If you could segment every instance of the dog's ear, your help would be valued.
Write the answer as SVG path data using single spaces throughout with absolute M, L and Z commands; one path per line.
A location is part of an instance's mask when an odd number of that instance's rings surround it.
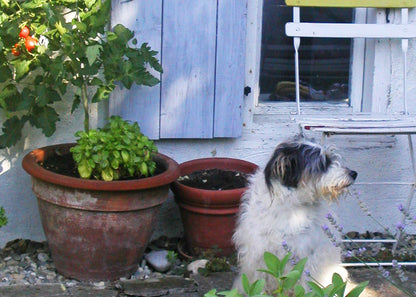
M 293 146 L 286 146 L 282 145 L 277 147 L 272 157 L 267 164 L 264 171 L 266 183 L 270 191 L 273 181 L 279 181 L 283 185 L 287 187 L 291 187 L 296 188 L 298 185 L 302 175 L 302 171 L 303 163 L 301 159 L 300 161 L 300 156 L 298 148 Z

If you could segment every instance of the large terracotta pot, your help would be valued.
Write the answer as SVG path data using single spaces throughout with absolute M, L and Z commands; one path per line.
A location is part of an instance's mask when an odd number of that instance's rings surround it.
M 186 245 L 190 254 L 196 254 L 208 250 L 217 251 L 217 255 L 228 256 L 234 252 L 234 246 L 232 242 L 232 235 L 234 231 L 236 219 L 239 209 L 240 199 L 246 188 L 242 188 L 229 190 L 205 190 L 187 186 L 176 181 L 170 186 L 175 195 L 175 199 L 180 208 L 184 229 Z M 188 161 L 179 165 L 180 169 L 181 175 L 189 174 L 195 171 L 218 168 L 219 169 L 244 172 L 250 174 L 256 171 L 257 165 L 243 160 L 228 158 L 206 158 Z
M 151 236 L 156 219 L 161 205 L 168 196 L 170 183 L 178 178 L 179 174 L 178 163 L 166 156 L 157 153 L 154 160 L 166 170 L 158 175 L 144 179 L 106 182 L 94 180 L 86 180 L 66 176 L 54 173 L 45 169 L 39 164 L 57 152 L 61 153 L 68 153 L 70 147 L 74 144 L 63 144 L 34 150 L 25 156 L 22 163 L 23 167 L 32 177 L 32 184 L 33 190 L 37 197 L 43 227 L 54 262 L 59 273 L 65 276 L 81 280 L 115 280 L 121 277 L 131 275 L 136 269 Z

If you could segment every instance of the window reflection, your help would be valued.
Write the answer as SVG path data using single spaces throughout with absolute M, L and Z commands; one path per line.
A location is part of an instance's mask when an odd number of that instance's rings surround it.
M 302 38 L 299 51 L 300 65 L 301 100 L 305 101 L 338 102 L 348 102 L 349 90 L 349 78 L 351 47 L 351 39 L 319 38 Z M 260 77 L 260 101 L 295 101 L 294 66 L 294 58 L 293 39 L 285 35 L 285 23 L 292 21 L 292 7 L 288 7 L 284 4 L 284 0 L 264 0 L 263 11 L 263 20 Z M 301 22 L 334 22 L 339 23 L 352 21 L 352 9 L 338 8 L 301 8 Z

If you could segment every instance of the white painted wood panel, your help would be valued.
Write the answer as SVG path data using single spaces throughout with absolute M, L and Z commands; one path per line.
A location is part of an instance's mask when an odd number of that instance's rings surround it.
M 416 38 L 416 25 L 411 24 L 407 25 L 389 24 L 351 24 L 329 23 L 311 23 L 304 22 L 300 23 L 286 23 L 286 33 L 288 36 L 307 37 L 338 38 Z
M 159 139 L 159 122 L 160 100 L 160 84 L 152 87 L 133 85 L 130 91 L 120 85 L 112 94 L 109 104 L 110 115 L 120 115 L 125 119 L 138 122 L 143 133 L 153 139 Z M 162 0 L 154 0 L 150 1 L 144 0 L 136 0 L 132 1 L 112 1 L 112 11 L 111 24 L 121 23 L 134 32 L 140 46 L 144 41 L 150 45 L 152 49 L 160 52 L 158 57 L 160 60 L 161 42 L 162 4 Z M 160 79 L 160 74 L 154 70 L 153 74 Z
M 175 1 L 165 1 L 163 9 L 163 25 L 162 66 L 164 70 L 161 88 L 161 101 L 160 138 L 211 138 L 213 134 L 214 79 L 215 66 L 216 22 L 217 0 L 203 0 L 199 1 L 189 0 L 177 0 Z
M 242 128 L 242 115 L 245 75 L 245 48 L 246 30 L 247 8 L 247 0 L 218 0 L 218 7 L 217 53 L 216 70 L 215 103 L 214 132 L 214 137 L 232 137 L 241 136 Z

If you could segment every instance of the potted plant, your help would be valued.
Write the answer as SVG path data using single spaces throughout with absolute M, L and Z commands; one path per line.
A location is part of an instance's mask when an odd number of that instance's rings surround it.
M 234 247 L 232 241 L 232 237 L 235 227 L 236 216 L 239 210 L 241 196 L 247 188 L 247 176 L 253 173 L 258 169 L 257 165 L 243 160 L 231 158 L 204 158 L 187 161 L 179 165 L 181 177 L 172 184 L 171 188 L 175 195 L 175 200 L 179 206 L 183 223 L 186 247 L 191 254 L 197 254 L 209 250 L 221 256 L 230 256 L 234 251 Z M 209 183 L 212 179 L 213 184 Z
M 6 116 L 0 137 L 0 148 L 12 146 L 21 138 L 21 131 L 26 122 L 40 129 L 47 136 L 53 135 L 59 116 L 54 107 L 58 101 L 65 100 L 73 94 L 72 112 L 80 105 L 84 110 L 84 131 L 77 132 L 77 144 L 54 145 L 35 150 L 24 156 L 22 166 L 32 177 L 33 189 L 37 197 L 44 231 L 57 269 L 63 275 L 81 280 L 113 280 L 134 272 L 150 237 L 159 208 L 168 195 L 169 184 L 179 176 L 178 164 L 168 157 L 158 153 L 152 141 L 142 134 L 137 124 L 124 121 L 119 117 L 113 117 L 103 129 L 90 129 L 89 118 L 89 104 L 107 99 L 118 81 L 128 89 L 134 84 L 152 86 L 160 82 L 145 68 L 149 66 L 158 71 L 162 71 L 155 52 L 145 43 L 138 47 L 133 32 L 121 25 L 116 25 L 110 30 L 106 30 L 110 15 L 111 0 L 62 0 L 56 1 L 30 0 L 26 1 L 1 1 L 0 24 L 0 107 Z M 64 175 L 55 165 L 66 165 L 72 177 Z

